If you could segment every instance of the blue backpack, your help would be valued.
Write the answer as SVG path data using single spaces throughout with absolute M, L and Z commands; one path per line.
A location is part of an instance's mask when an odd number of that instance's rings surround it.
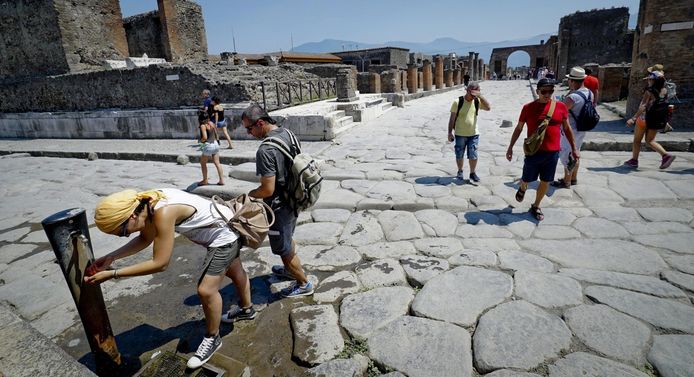
M 590 92 L 587 98 L 583 93 L 579 91 L 574 92 L 579 95 L 584 101 L 584 103 L 577 117 L 573 112 L 569 111 L 574 119 L 578 131 L 589 131 L 595 128 L 600 120 L 600 116 L 595 108 L 592 103 L 591 96 Z

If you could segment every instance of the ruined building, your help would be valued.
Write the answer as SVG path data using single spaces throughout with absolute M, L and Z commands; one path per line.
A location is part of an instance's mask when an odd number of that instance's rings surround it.
M 356 66 L 360 72 L 364 72 L 368 71 L 370 65 L 390 65 L 395 66 L 399 69 L 406 69 L 409 61 L 409 50 L 404 48 L 394 47 L 384 47 L 380 48 L 375 48 L 330 53 L 341 58 L 343 63 Z
M 509 55 L 517 51 L 525 51 L 530 57 L 530 66 L 537 67 L 547 66 L 552 67 L 556 66 L 557 44 L 557 37 L 553 35 L 546 43 L 540 40 L 540 44 L 534 45 L 517 46 L 502 48 L 497 48 L 493 49 L 490 59 L 490 71 L 495 72 L 498 78 L 506 74 L 508 69 L 507 64 Z

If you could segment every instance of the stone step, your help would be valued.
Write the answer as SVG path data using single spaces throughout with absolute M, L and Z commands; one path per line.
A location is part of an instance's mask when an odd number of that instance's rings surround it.
M 346 116 L 346 112 L 343 110 L 336 110 L 328 113 L 324 116 L 331 118 L 338 119 L 342 118 Z
M 352 116 L 344 116 L 344 117 L 337 119 L 335 128 L 333 131 L 335 136 L 336 136 L 350 129 L 359 124 L 358 122 L 354 122 Z

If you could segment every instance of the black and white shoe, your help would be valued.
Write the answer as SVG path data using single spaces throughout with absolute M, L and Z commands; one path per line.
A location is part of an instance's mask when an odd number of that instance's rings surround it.
M 221 316 L 221 321 L 225 323 L 232 323 L 237 321 L 246 320 L 252 320 L 256 317 L 257 313 L 251 305 L 250 307 L 246 308 L 239 308 L 234 311 L 230 310 L 226 313 Z
M 200 367 L 208 361 L 217 350 L 221 347 L 222 343 L 221 337 L 218 334 L 213 337 L 205 337 L 198 348 L 194 356 L 189 359 L 187 363 L 187 367 L 191 369 L 196 369 Z

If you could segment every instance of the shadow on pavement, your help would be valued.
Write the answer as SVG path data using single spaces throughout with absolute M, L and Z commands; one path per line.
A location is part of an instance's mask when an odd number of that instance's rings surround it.
M 465 179 L 461 180 L 453 176 L 439 176 L 441 177 L 433 176 L 428 176 L 426 177 L 420 177 L 415 179 L 415 183 L 425 185 L 438 185 L 447 186 L 452 184 L 460 186 L 467 184 L 470 181 Z

